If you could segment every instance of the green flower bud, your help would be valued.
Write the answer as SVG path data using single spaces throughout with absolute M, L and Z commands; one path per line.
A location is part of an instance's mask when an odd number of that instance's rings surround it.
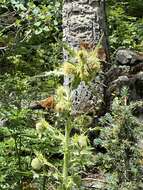
M 37 157 L 33 159 L 31 163 L 31 165 L 34 170 L 40 170 L 41 169 L 43 164 L 42 163 Z
M 49 123 L 47 122 L 43 119 L 41 120 L 37 123 L 36 124 L 36 130 L 39 137 L 40 139 L 42 136 L 42 135 L 49 126 Z
M 79 136 L 78 137 L 78 144 L 81 146 L 79 147 L 83 147 L 87 146 L 87 136 L 81 135 Z

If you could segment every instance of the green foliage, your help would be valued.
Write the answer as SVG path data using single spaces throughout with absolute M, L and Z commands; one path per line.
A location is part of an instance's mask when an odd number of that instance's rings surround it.
M 2 140 L 1 145 L 3 150 L 1 156 L 1 165 L 6 166 L 5 170 L 2 166 L 1 174 L 2 174 L 0 186 L 3 189 L 21 189 L 25 183 L 29 183 L 26 185 L 34 185 L 40 189 L 51 189 L 54 183 L 54 188 L 69 189 L 73 187 L 80 187 L 81 183 L 80 175 L 83 170 L 85 170 L 85 165 L 87 166 L 92 163 L 90 158 L 92 158 L 89 146 L 88 148 L 87 137 L 83 134 L 70 138 L 70 133 L 72 128 L 78 126 L 78 124 L 73 125 L 74 118 L 70 114 L 71 110 L 70 95 L 70 91 L 61 87 L 57 89 L 55 97 L 56 97 L 55 118 L 53 113 L 46 114 L 42 110 L 41 112 L 37 111 L 33 112 L 28 109 L 29 103 L 34 99 L 40 99 L 43 97 L 54 93 L 54 89 L 57 85 L 59 79 L 55 79 L 53 75 L 46 75 L 49 80 L 45 79 L 44 73 L 42 77 L 37 75 L 33 77 L 27 75 L 29 71 L 23 74 L 20 68 L 25 68 L 18 62 L 22 60 L 22 55 L 13 57 L 9 56 L 9 60 L 13 60 L 13 64 L 19 65 L 20 67 L 15 66 L 12 70 L 12 74 L 5 74 L 2 76 L 0 81 L 1 85 L 1 113 L 0 118 L 6 119 L 9 123 L 6 123 L 6 131 L 2 129 L 1 134 Z M 48 122 L 44 120 L 45 115 L 52 116 L 54 118 L 47 118 Z M 83 125 L 79 117 L 78 120 L 83 129 Z M 61 127 L 65 125 L 65 130 Z M 14 177 L 12 179 L 11 172 Z M 12 180 L 9 182 L 10 176 Z M 39 53 L 42 53 L 41 48 Z M 64 138 L 64 130 L 65 131 L 65 137 Z M 62 161 L 61 157 L 65 159 Z M 30 64 L 30 68 L 33 69 Z M 37 69 L 36 64 L 35 67 Z M 82 116 L 81 120 L 83 120 Z
M 134 0 L 130 0 L 128 3 L 127 12 L 129 15 L 139 17 L 143 17 L 143 11 L 142 13 L 143 7 L 142 0 L 139 0 L 135 2 Z
M 43 71 L 51 69 L 56 65 L 58 65 L 60 61 L 59 60 L 61 57 L 61 42 L 60 44 L 61 38 L 61 2 L 59 1 L 42 3 L 38 6 L 35 5 L 32 0 L 28 2 L 26 6 L 18 1 L 3 1 L 0 12 L 1 19 L 0 34 L 0 44 L 4 49 L 4 53 L 1 49 L 1 67 L 4 69 L 1 71 L 8 71 L 9 66 L 9 72 L 14 72 L 21 71 L 29 75 L 37 74 L 39 71 Z
M 71 102 L 68 90 L 62 87 L 57 89 L 55 97 L 57 103 L 55 111 L 31 111 L 28 107 L 32 101 L 44 99 L 53 94 L 63 79 L 57 76 L 61 75 L 61 71 L 54 76 L 54 72 L 51 74 L 44 72 L 49 70 L 53 71 L 62 61 L 62 20 L 61 16 L 62 0 L 36 0 L 1 0 L 0 5 L 0 106 L 0 121 L 6 121 L 4 126 L 0 126 L 0 189 L 5 190 L 24 190 L 37 189 L 41 190 L 48 189 L 50 190 L 59 188 L 64 189 L 81 188 L 81 176 L 86 170 L 86 166 L 90 166 L 93 163 L 91 151 L 86 134 L 88 126 L 93 121 L 89 116 L 83 115 L 74 118 L 71 114 Z M 95 139 L 94 143 L 103 146 L 107 149 L 107 154 L 103 155 L 99 154 L 97 162 L 107 175 L 108 189 L 140 189 L 140 163 L 142 160 L 137 142 L 140 134 L 140 123 L 132 116 L 131 109 L 132 105 L 125 105 L 125 99 L 120 99 L 116 98 L 113 104 L 112 113 L 106 115 L 101 121 L 107 126 L 101 130 L 101 138 Z M 110 41 L 112 52 L 119 46 L 131 47 L 142 50 L 142 29 L 143 21 L 141 17 L 142 1 L 119 1 L 111 0 L 109 6 L 109 25 Z M 74 72 L 75 67 L 70 60 L 70 68 L 66 66 L 69 72 L 77 73 L 73 83 L 72 90 L 82 80 L 90 81 L 94 75 L 100 71 L 100 63 L 96 56 L 96 52 L 87 52 L 83 50 L 75 53 L 78 65 L 76 65 L 78 71 Z M 72 127 L 80 130 L 81 134 L 70 136 Z M 65 128 L 67 133 L 64 136 Z M 95 71 L 91 74 L 92 69 Z
M 131 190 L 141 189 L 142 183 L 141 165 L 139 160 L 142 160 L 141 150 L 138 145 L 138 141 L 142 138 L 141 134 L 143 134 L 142 127 L 142 123 L 140 123 L 138 119 L 133 116 L 133 110 L 134 104 L 131 103 L 127 106 L 127 96 L 126 89 L 124 89 L 124 94 L 119 98 L 115 98 L 112 105 L 112 112 L 105 115 L 101 120 L 101 124 L 105 127 L 101 129 L 100 144 L 106 148 L 107 152 L 104 156 L 100 154 L 98 158 L 102 168 L 105 172 L 107 183 L 107 189 L 113 190 L 120 189 L 133 189 Z
M 142 11 L 141 12 L 140 9 L 142 10 L 142 6 L 142 1 L 136 1 L 138 2 L 132 1 L 116 1 L 112 0 L 114 1 L 109 1 L 108 10 L 109 33 L 110 47 L 112 51 L 114 51 L 119 47 L 133 48 L 142 51 L 143 49 L 143 43 L 142 45 L 143 37 L 142 29 L 143 27 L 143 21 L 142 17 L 136 17 L 139 15 L 129 14 L 127 13 L 136 10 L 136 11 L 138 14 L 142 14 Z
M 59 167 L 60 161 L 52 158 L 54 153 L 60 154 L 59 151 L 60 140 L 54 137 L 52 132 L 44 133 L 42 139 L 39 139 L 35 127 L 36 121 L 48 115 L 47 112 L 33 111 L 29 110 L 28 107 L 30 102 L 44 98 L 53 93 L 54 89 L 58 83 L 58 79 L 52 76 L 46 77 L 44 75 L 39 77 L 35 76 L 35 75 L 47 70 L 51 70 L 61 62 L 61 26 L 61 1 L 43 1 L 38 6 L 34 4 L 32 0 L 25 4 L 26 1 L 2 0 L 0 8 L 0 48 L 0 73 L 1 71 L 0 80 L 0 119 L 7 120 L 5 127 L 0 127 L 0 189 L 10 190 L 15 189 L 24 189 L 25 183 L 27 184 L 25 188 L 32 188 L 33 184 L 38 181 L 37 187 L 40 189 L 44 189 L 44 181 L 46 175 L 50 176 L 50 171 L 47 175 L 47 167 L 44 171 L 45 174 L 40 176 L 34 182 L 33 175 L 33 171 L 31 166 L 31 162 L 37 154 L 35 150 L 42 154 L 47 158 L 50 154 L 51 163 L 57 164 Z M 48 119 L 52 122 L 54 117 L 55 116 L 51 114 Z M 55 177 L 51 179 L 51 181 L 55 181 Z M 34 78 L 29 77 L 34 75 Z M 57 135 L 56 130 L 55 133 Z

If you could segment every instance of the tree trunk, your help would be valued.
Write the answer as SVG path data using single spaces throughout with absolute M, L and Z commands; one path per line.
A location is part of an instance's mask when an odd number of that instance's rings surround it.
M 73 48 L 78 48 L 80 47 L 80 43 L 87 43 L 92 46 L 96 46 L 96 45 L 104 32 L 104 36 L 102 42 L 103 47 L 105 48 L 108 53 L 107 38 L 106 20 L 105 13 L 105 0 L 66 0 L 64 1 L 63 10 L 63 41 L 67 43 Z
M 108 54 L 108 46 L 106 22 L 105 11 L 105 0 L 66 0 L 64 1 L 63 10 L 63 41 L 67 43 L 71 48 L 75 49 L 79 49 L 81 45 L 82 44 L 92 48 L 92 47 L 96 47 L 96 46 L 101 38 L 102 35 L 103 37 L 101 42 L 107 56 Z M 77 89 L 73 92 L 72 100 L 73 102 L 73 110 L 74 114 L 87 112 L 93 105 L 94 103 L 94 110 L 97 116 L 100 109 L 101 110 L 103 105 L 104 99 L 104 86 L 100 84 L 103 83 L 103 77 L 99 77 L 95 78 L 94 84 L 94 86 L 92 82 L 91 86 L 87 86 L 84 82 L 81 82 Z M 65 85 L 68 85 L 70 82 L 70 76 L 68 79 L 66 76 L 65 81 Z M 64 60 L 68 59 L 66 52 L 64 52 Z

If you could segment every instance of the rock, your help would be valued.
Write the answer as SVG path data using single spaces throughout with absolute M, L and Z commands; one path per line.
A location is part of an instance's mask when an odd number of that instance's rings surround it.
M 112 81 L 117 79 L 117 77 L 122 76 L 124 76 L 128 74 L 130 70 L 130 67 L 128 66 L 122 65 L 124 66 L 118 65 L 120 66 L 114 66 L 109 69 L 105 74 L 106 79 L 105 83 L 106 81 L 106 84 L 110 83 Z
M 105 83 L 106 87 L 105 94 L 105 99 L 107 110 L 110 110 L 110 107 L 114 98 L 115 97 L 120 95 L 121 91 L 124 86 L 128 87 L 129 91 L 129 99 L 130 101 L 134 101 L 143 100 L 143 54 L 142 52 L 138 52 L 128 49 L 122 48 L 121 50 L 121 48 L 117 50 L 116 56 L 115 58 L 116 64 L 111 67 L 105 74 Z M 141 117 L 143 116 L 138 116 Z
M 119 65 L 129 65 L 131 66 L 143 61 L 143 53 L 133 51 L 129 49 L 120 49 L 118 50 L 117 51 L 116 56 L 116 60 Z

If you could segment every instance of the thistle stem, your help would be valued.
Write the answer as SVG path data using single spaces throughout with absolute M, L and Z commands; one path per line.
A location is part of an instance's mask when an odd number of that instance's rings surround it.
M 68 171 L 69 167 L 70 153 L 69 147 L 70 143 L 70 132 L 71 128 L 70 123 L 70 121 L 69 118 L 65 127 L 65 135 L 64 150 L 64 156 L 63 171 L 63 190 L 67 190 L 66 185 L 67 187 L 68 179 Z

